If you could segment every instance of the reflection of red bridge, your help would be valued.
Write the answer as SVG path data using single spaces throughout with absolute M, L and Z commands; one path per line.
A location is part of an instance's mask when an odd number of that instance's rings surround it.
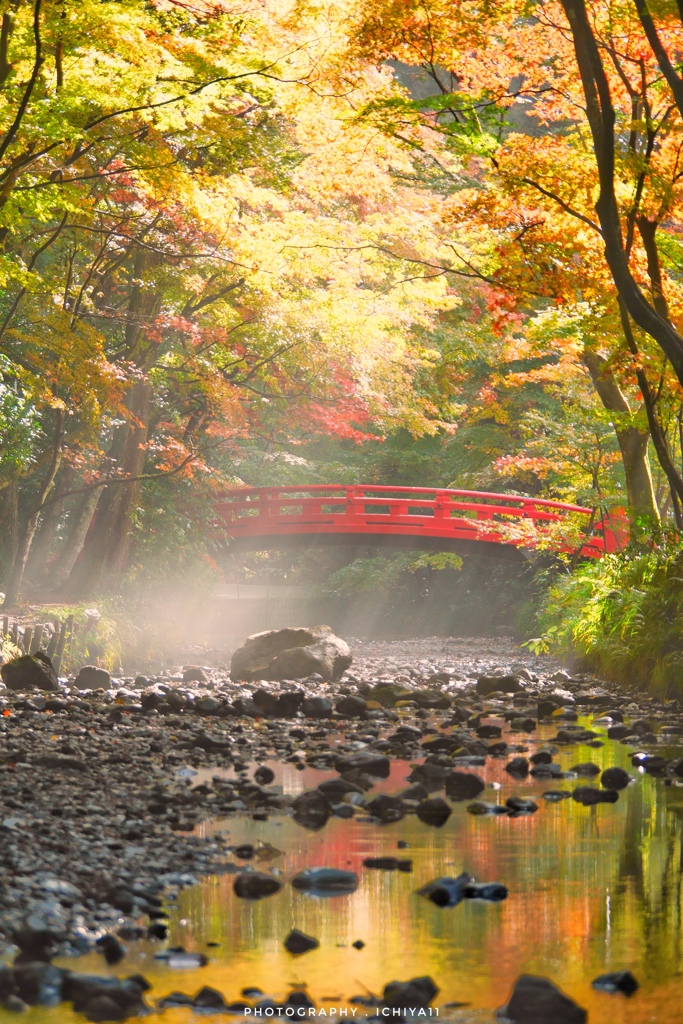
M 598 557 L 621 546 L 615 528 L 623 530 L 623 521 L 611 523 L 588 508 L 553 501 L 512 495 L 460 490 L 358 485 L 298 485 L 286 487 L 246 488 L 226 493 L 214 505 L 227 533 L 243 548 L 258 549 L 319 542 L 384 543 L 406 547 L 502 554 L 523 548 L 549 547 L 566 552 L 575 551 L 583 557 Z

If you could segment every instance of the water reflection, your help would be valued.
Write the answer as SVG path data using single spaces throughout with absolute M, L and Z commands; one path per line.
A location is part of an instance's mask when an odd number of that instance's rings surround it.
M 601 766 L 622 765 L 638 777 L 616 804 L 586 808 L 570 800 L 554 804 L 540 799 L 543 790 L 576 786 L 577 782 L 512 781 L 503 769 L 504 758 L 476 771 L 502 789 L 485 791 L 481 798 L 503 801 L 513 793 L 539 797 L 540 810 L 530 817 L 473 817 L 459 803 L 443 829 L 430 828 L 411 816 L 391 825 L 333 818 L 320 832 L 308 832 L 283 815 L 265 822 L 234 818 L 202 827 L 204 832 L 227 829 L 232 842 L 268 843 L 276 850 L 254 867 L 281 872 L 285 885 L 277 895 L 252 903 L 234 897 L 232 875 L 211 878 L 181 895 L 171 922 L 171 943 L 209 953 L 210 965 L 194 972 L 173 971 L 153 959 L 152 945 L 128 956 L 126 967 L 142 970 L 154 985 L 154 998 L 178 989 L 192 994 L 203 985 L 215 986 L 230 1000 L 250 986 L 282 999 L 292 985 L 305 985 L 319 1006 L 342 1005 L 355 994 L 379 993 L 388 981 L 429 974 L 440 988 L 436 1003 L 467 1002 L 469 1008 L 441 1012 L 462 1023 L 492 1021 L 492 1009 L 504 1003 L 515 978 L 522 972 L 546 974 L 589 1011 L 591 1024 L 681 1024 L 683 999 L 681 964 L 681 881 L 683 786 L 668 786 L 630 768 L 631 749 L 609 741 L 601 748 L 575 747 L 557 757 L 564 768 L 589 759 Z M 479 881 L 501 881 L 511 890 L 507 901 L 495 905 L 469 900 L 452 909 L 440 909 L 414 892 L 430 879 L 467 870 Z M 331 866 L 355 870 L 361 879 L 356 893 L 322 900 L 295 891 L 288 882 L 297 871 L 312 866 Z M 629 968 L 642 984 L 632 999 L 593 992 L 589 982 L 600 973 Z M 277 783 L 290 793 L 307 789 L 336 774 L 272 763 Z M 319 939 L 321 947 L 296 959 L 286 952 L 282 941 L 293 927 Z M 364 869 L 364 857 L 411 856 L 413 873 Z M 398 762 L 376 791 L 395 792 L 404 787 L 409 765 Z M 189 1010 L 165 1011 L 173 1024 L 192 1020 Z M 91 957 L 77 968 L 103 971 L 101 958 Z M 36 1013 L 32 1017 L 55 1021 L 55 1011 Z M 540 740 L 555 733 L 550 727 L 540 730 Z M 409 849 L 398 852 L 398 840 L 408 841 Z M 366 944 L 360 951 L 351 944 L 360 939 Z

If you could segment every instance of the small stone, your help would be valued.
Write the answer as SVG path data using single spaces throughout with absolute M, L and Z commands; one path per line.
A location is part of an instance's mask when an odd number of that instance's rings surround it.
M 426 1009 L 438 993 L 439 990 L 430 977 L 424 976 L 405 982 L 393 981 L 385 986 L 382 998 L 383 1006 L 396 1009 Z
M 487 696 L 491 693 L 498 691 L 509 693 L 518 693 L 524 689 L 519 678 L 515 675 L 490 676 L 484 675 L 478 678 L 475 689 L 478 694 L 482 696 Z
M 399 821 L 404 815 L 406 810 L 406 806 L 401 798 L 393 797 L 384 794 L 380 794 L 371 801 L 367 806 L 368 812 L 373 816 L 386 823 Z
M 320 946 L 319 941 L 315 938 L 307 935 L 297 929 L 293 929 L 284 941 L 285 948 L 293 955 L 301 955 Z
M 424 823 L 434 827 L 442 827 L 451 815 L 452 809 L 446 801 L 438 797 L 425 800 L 420 803 L 416 810 L 417 817 Z
M 379 857 L 377 858 L 367 858 L 363 860 L 364 867 L 383 870 L 397 870 L 405 872 L 412 872 L 412 860 L 388 857 Z
M 275 777 L 275 772 L 267 766 L 261 765 L 256 770 L 254 773 L 254 780 L 260 785 L 268 785 L 274 781 Z
M 511 775 L 518 778 L 525 778 L 529 773 L 529 762 L 524 756 L 514 758 L 505 765 L 505 771 Z
M 196 682 L 206 682 L 207 678 L 203 670 L 200 666 L 184 666 L 182 677 L 183 683 Z
M 455 878 L 446 876 L 432 880 L 418 890 L 418 894 L 425 896 L 439 907 L 455 907 L 465 898 L 465 890 L 472 880 L 468 872 L 464 872 Z
M 279 892 L 283 884 L 273 876 L 257 872 L 239 874 L 235 879 L 233 888 L 236 895 L 241 898 L 252 900 L 259 900 Z
M 601 975 L 592 981 L 592 987 L 599 991 L 614 993 L 620 992 L 628 996 L 632 995 L 639 987 L 639 984 L 631 972 L 627 970 L 608 973 Z
M 595 763 L 589 762 L 585 762 L 573 766 L 569 769 L 573 773 L 582 776 L 591 777 L 600 774 L 601 769 Z
M 291 882 L 292 887 L 298 891 L 320 896 L 330 896 L 353 893 L 357 888 L 359 878 L 354 872 L 333 868 L 326 868 L 322 867 L 305 869 L 294 876 Z
M 300 794 L 292 803 L 294 821 L 303 827 L 313 830 L 321 829 L 327 822 L 332 814 L 332 807 L 330 802 L 324 794 L 318 790 L 311 790 Z
M 594 787 L 585 786 L 574 789 L 572 796 L 575 801 L 587 806 L 592 806 L 601 803 L 613 803 L 617 802 L 619 795 L 616 790 L 601 790 Z
M 535 801 L 529 798 L 524 798 L 517 796 L 511 796 L 506 801 L 506 806 L 516 815 L 527 815 L 535 813 L 539 808 Z
M 111 677 L 109 672 L 104 669 L 91 665 L 87 665 L 82 667 L 78 673 L 74 682 L 74 686 L 80 689 L 87 690 L 97 690 L 101 689 L 106 690 L 110 689 L 111 683 Z
M 485 783 L 479 776 L 473 773 L 458 772 L 456 771 L 446 776 L 445 783 L 445 791 L 448 798 L 455 801 L 470 800 L 478 796 L 485 788 Z
M 600 783 L 605 789 L 621 790 L 626 788 L 632 780 L 632 778 L 627 771 L 619 767 L 611 767 L 602 772 Z

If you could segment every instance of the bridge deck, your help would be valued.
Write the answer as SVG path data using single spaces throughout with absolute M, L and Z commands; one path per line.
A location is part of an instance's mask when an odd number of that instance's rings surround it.
M 276 539 L 321 537 L 387 541 L 393 537 L 408 544 L 411 538 L 432 548 L 442 546 L 449 549 L 454 541 L 476 546 L 490 544 L 517 548 L 551 547 L 556 550 L 576 551 L 584 557 L 599 557 L 620 547 L 620 540 L 612 524 L 596 516 L 593 510 L 571 504 L 514 495 L 462 490 L 353 485 L 301 485 L 288 487 L 244 488 L 226 493 L 214 505 L 228 535 L 253 547 L 263 540 L 265 546 Z

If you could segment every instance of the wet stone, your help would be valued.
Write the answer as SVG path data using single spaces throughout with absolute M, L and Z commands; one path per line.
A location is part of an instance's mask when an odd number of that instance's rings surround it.
M 279 880 L 272 876 L 257 872 L 240 874 L 235 878 L 234 887 L 235 894 L 241 898 L 252 900 L 258 900 L 272 895 L 280 891 L 282 884 Z
M 319 947 L 320 943 L 317 939 L 302 932 L 294 928 L 284 941 L 285 948 L 293 955 L 300 955 Z

